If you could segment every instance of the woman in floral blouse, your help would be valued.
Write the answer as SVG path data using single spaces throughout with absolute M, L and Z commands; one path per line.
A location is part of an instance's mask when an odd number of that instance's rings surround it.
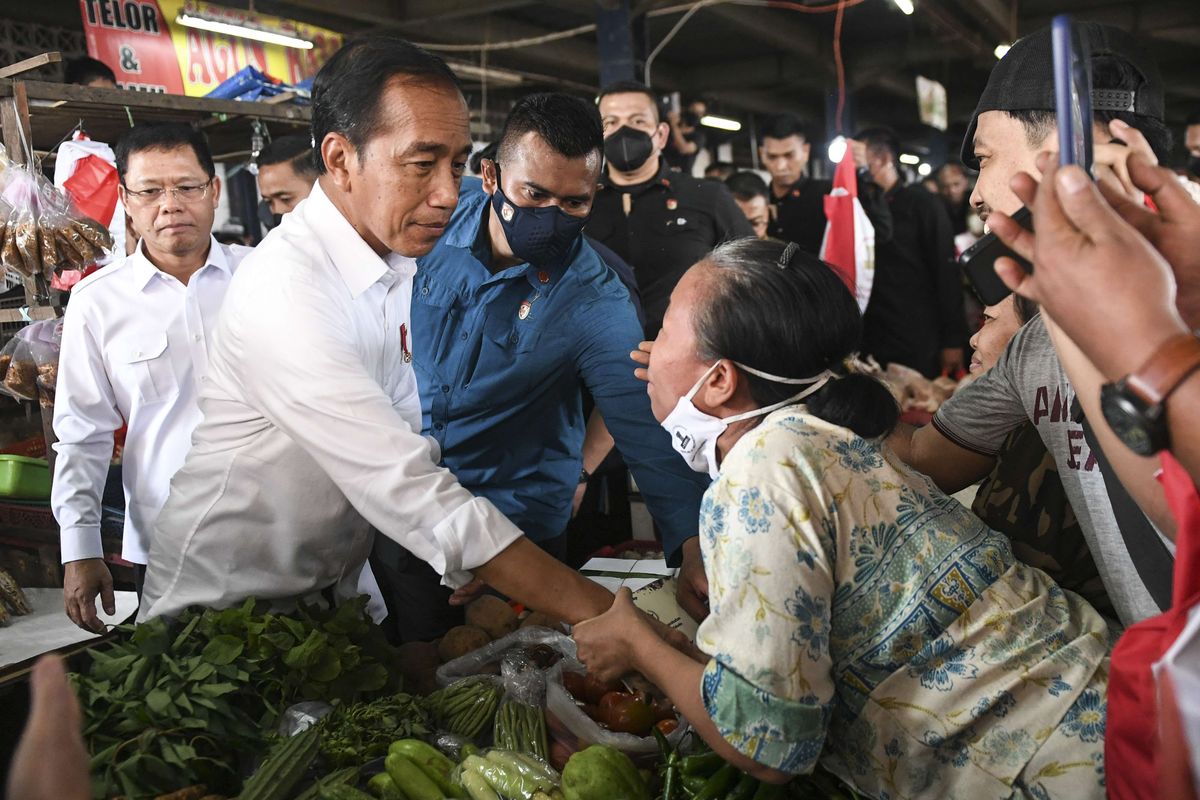
M 879 440 L 895 425 L 897 409 L 884 388 L 870 377 L 845 374 L 841 364 L 857 346 L 861 323 L 854 300 L 828 266 L 779 242 L 742 240 L 720 246 L 679 282 L 651 356 L 648 388 L 654 411 L 685 460 L 714 477 L 699 522 L 712 611 L 696 635 L 704 660 L 693 660 L 659 638 L 622 591 L 609 613 L 575 627 L 580 657 L 601 676 L 639 670 L 663 689 L 715 751 L 757 777 L 777 783 L 810 771 L 819 763 L 865 794 L 878 798 L 1103 798 L 1103 744 L 1109 637 L 1105 622 L 1084 600 L 1014 559 L 1008 541 L 881 447 Z

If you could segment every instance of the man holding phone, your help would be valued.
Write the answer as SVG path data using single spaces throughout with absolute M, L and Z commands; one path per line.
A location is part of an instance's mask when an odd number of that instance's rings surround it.
M 1055 461 L 1105 586 L 1122 623 L 1128 625 L 1155 614 L 1169 602 L 1171 548 L 1155 532 L 1149 547 L 1132 549 L 1140 562 L 1157 547 L 1166 571 L 1136 563 L 1127 544 L 1125 516 L 1120 526 L 1098 460 L 1102 455 L 1091 448 L 1080 419 L 1073 412 L 1074 391 L 1057 357 L 1044 320 L 1038 315 L 1017 334 L 994 369 L 945 403 L 929 427 L 899 430 L 889 442 L 910 465 L 930 475 L 945 491 L 959 491 L 988 474 L 1004 436 L 1027 419 L 1033 422 Z M 994 209 L 1013 215 L 1022 205 L 1008 184 L 1020 171 L 1035 174 L 1037 153 L 1059 147 L 1049 27 L 1020 40 L 994 69 L 963 143 L 963 162 L 980 170 L 971 201 L 984 220 Z M 1077 26 L 1091 50 L 1094 157 L 1096 178 L 1135 193 L 1125 166 L 1129 151 L 1138 148 L 1161 153 L 1170 151 L 1170 135 L 1163 122 L 1163 85 L 1155 64 L 1124 31 L 1084 22 Z M 1168 528 L 1167 515 L 1151 514 L 1164 530 Z M 1121 134 L 1131 147 L 1115 139 L 1113 134 Z

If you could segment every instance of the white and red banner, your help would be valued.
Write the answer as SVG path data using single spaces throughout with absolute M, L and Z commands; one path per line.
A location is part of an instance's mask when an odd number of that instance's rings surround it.
M 823 199 L 827 225 L 819 256 L 823 260 L 832 265 L 856 299 L 861 312 L 865 312 L 872 289 L 875 265 L 875 230 L 858 198 L 856 171 L 852 148 L 847 146 L 846 152 L 835 173 L 832 191 Z

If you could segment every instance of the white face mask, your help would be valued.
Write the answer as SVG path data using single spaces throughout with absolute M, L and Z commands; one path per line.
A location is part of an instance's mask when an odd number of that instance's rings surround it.
M 719 418 L 700 411 L 692 401 L 704 382 L 721 361 L 717 360 L 701 377 L 688 393 L 680 398 L 675 408 L 660 424 L 670 434 L 673 447 L 695 472 L 706 473 L 715 481 L 719 476 L 716 448 L 718 439 L 732 423 L 768 414 L 787 405 L 795 403 L 820 390 L 835 375 L 827 370 L 811 378 L 792 379 L 770 375 L 734 362 L 743 371 L 772 382 L 796 385 L 812 385 L 792 397 L 764 408 L 725 418 Z

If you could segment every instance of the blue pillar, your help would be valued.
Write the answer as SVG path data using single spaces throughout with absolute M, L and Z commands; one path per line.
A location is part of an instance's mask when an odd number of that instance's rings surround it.
M 629 4 L 629 0 L 598 0 L 597 5 L 597 42 L 600 66 L 599 85 L 602 87 L 618 81 L 641 80 L 637 73 L 637 63 L 635 57 Z

